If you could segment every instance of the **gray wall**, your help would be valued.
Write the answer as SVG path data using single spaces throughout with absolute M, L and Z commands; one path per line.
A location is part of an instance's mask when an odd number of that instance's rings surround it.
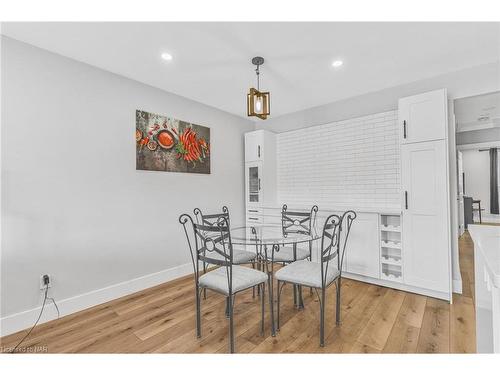
M 256 128 L 264 128 L 276 132 L 281 132 L 358 117 L 391 110 L 397 109 L 399 98 L 441 88 L 447 88 L 449 97 L 451 99 L 500 90 L 500 62 L 496 62 L 471 68 L 464 70 L 431 78 L 358 96 L 297 112 L 263 121 L 257 121 Z
M 244 202 L 243 133 L 254 128 L 254 123 L 221 111 L 2 36 L 2 107 L 1 122 L 2 192 L 1 317 L 40 306 L 39 278 L 44 273 L 51 274 L 54 280 L 53 296 L 60 300 L 170 268 L 190 262 L 185 239 L 178 219 L 179 215 L 198 206 L 207 210 L 218 210 L 227 203 L 236 222 L 244 219 Z M 212 146 L 212 175 L 135 171 L 135 109 L 141 109 L 174 117 L 210 127 Z
M 489 142 L 500 141 L 500 128 L 492 128 L 488 129 L 482 129 L 474 131 L 460 132 L 456 134 L 456 144 L 459 145 L 473 144 L 478 143 Z

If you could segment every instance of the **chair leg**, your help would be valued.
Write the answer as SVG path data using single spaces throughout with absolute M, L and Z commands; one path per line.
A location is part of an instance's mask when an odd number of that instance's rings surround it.
M 309 253 L 310 251 L 309 257 L 309 261 L 313 262 L 312 261 L 312 242 L 309 242 Z M 313 289 L 314 288 L 310 287 L 310 294 L 312 297 L 313 293 Z
M 206 274 L 206 263 L 203 263 L 203 274 Z M 206 299 L 206 288 L 203 288 L 203 299 Z
M 252 287 L 252 298 L 255 298 L 255 287 L 256 286 Z M 253 260 L 252 264 L 252 268 L 255 269 L 255 263 Z M 258 292 L 260 290 L 258 286 L 257 290 L 258 288 Z
M 297 285 L 295 284 L 293 284 L 293 295 L 294 303 L 294 307 L 298 308 L 297 293 Z
M 269 274 L 268 277 L 269 298 L 270 307 L 271 327 L 271 333 L 274 338 L 276 335 L 275 327 L 274 314 L 273 292 L 273 285 L 272 274 Z
M 264 270 L 264 266 L 260 263 L 262 262 L 257 261 L 257 270 L 262 271 Z M 257 295 L 260 296 L 260 289 L 257 289 Z
M 228 297 L 229 315 L 229 326 L 230 346 L 230 353 L 234 353 L 235 352 L 234 347 L 234 338 L 233 311 L 233 301 L 234 295 L 233 297 L 232 295 Z
M 339 277 L 337 281 L 336 288 L 336 325 L 339 326 L 341 322 L 340 316 L 341 310 L 341 277 Z
M 278 279 L 277 284 L 277 309 L 276 326 L 276 330 L 279 331 L 280 329 L 280 295 L 281 293 L 280 282 Z
M 230 316 L 230 307 L 231 301 L 230 297 L 226 297 L 226 303 L 225 314 L 226 318 L 229 318 Z
M 261 290 L 261 336 L 265 335 L 264 334 L 265 316 L 265 283 L 262 283 L 258 288 L 262 289 Z
M 323 287 L 321 295 L 322 294 L 320 302 L 320 346 L 324 348 L 324 329 L 325 311 L 325 299 L 326 293 L 325 295 L 325 290 Z
M 201 338 L 201 297 L 200 292 L 198 286 L 196 288 L 196 334 L 197 338 Z

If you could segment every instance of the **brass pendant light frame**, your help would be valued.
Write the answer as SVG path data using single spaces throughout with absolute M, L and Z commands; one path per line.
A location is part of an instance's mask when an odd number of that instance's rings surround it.
M 260 89 L 259 75 L 260 75 L 259 67 L 264 63 L 264 58 L 258 56 L 252 59 L 252 64 L 256 65 L 257 85 L 257 89 L 251 87 L 247 96 L 247 116 L 252 116 L 257 117 L 264 120 L 270 115 L 270 92 L 261 92 Z M 262 106 L 262 112 L 255 112 L 255 105 L 257 100 L 261 100 Z

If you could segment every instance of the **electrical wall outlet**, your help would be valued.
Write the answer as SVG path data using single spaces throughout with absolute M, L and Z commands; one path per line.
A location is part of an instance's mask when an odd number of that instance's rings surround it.
M 40 276 L 40 290 L 45 290 L 47 284 L 50 289 L 52 286 L 52 278 L 50 275 L 46 274 Z

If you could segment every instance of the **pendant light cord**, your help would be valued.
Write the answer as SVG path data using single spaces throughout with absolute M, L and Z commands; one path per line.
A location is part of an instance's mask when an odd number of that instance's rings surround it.
M 260 73 L 259 69 L 260 65 L 257 65 L 257 67 L 255 71 L 256 71 L 257 79 L 257 91 L 261 92 L 260 91 Z

